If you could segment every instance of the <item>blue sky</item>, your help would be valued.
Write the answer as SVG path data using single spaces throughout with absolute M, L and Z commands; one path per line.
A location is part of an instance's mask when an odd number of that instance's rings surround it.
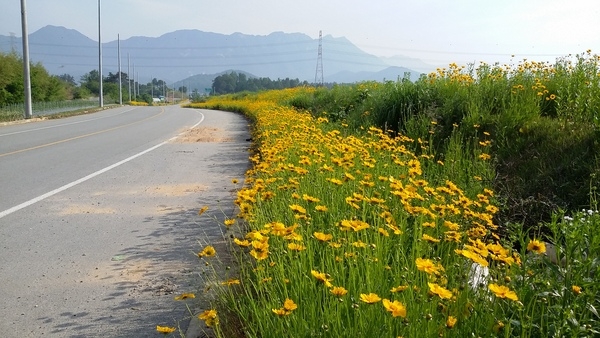
M 221 0 L 217 1 L 193 0 L 166 1 L 162 0 L 101 0 L 102 12 L 102 41 L 116 40 L 119 33 L 122 39 L 133 36 L 157 36 L 180 29 L 191 29 L 228 34 L 236 32 L 255 35 L 266 35 L 275 31 L 291 33 L 300 32 L 317 39 L 319 31 L 337 37 L 344 36 L 364 51 L 380 56 L 402 55 L 421 59 L 427 63 L 439 65 L 455 62 L 464 64 L 470 62 L 507 62 L 511 59 L 516 62 L 525 58 L 549 62 L 560 56 L 584 52 L 589 49 L 600 54 L 600 0 L 428 0 L 412 1 L 390 0 L 359 1 L 351 0 L 255 0 Z M 33 32 L 48 24 L 75 29 L 97 41 L 98 37 L 98 0 L 26 0 L 29 32 Z M 0 22 L 0 34 L 7 35 L 12 32 L 21 37 L 20 0 L 3 0 Z

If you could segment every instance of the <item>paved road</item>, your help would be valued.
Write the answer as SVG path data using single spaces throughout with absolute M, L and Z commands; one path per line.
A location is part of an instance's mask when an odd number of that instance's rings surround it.
M 226 215 L 232 215 L 233 178 L 242 178 L 248 166 L 247 120 L 237 114 L 170 107 L 121 107 L 83 116 L 0 127 L 0 332 L 7 337 L 149 337 L 160 336 L 155 330 L 156 325 L 175 325 L 179 321 L 183 330 L 187 325 L 185 305 L 172 299 L 178 293 L 200 291 L 203 287 L 201 277 L 206 270 L 194 254 L 207 243 L 222 245 L 222 229 L 218 223 Z M 211 206 L 208 213 L 198 217 L 198 210 L 205 205 Z

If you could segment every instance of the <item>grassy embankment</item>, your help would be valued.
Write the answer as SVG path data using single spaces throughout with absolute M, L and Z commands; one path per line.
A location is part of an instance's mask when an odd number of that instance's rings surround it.
M 416 82 L 366 83 L 328 90 L 308 88 L 218 97 L 194 106 L 242 112 L 253 120 L 253 165 L 237 198 L 241 218 L 225 220 L 228 234 L 236 235 L 231 248 L 240 259 L 239 268 L 214 277 L 223 282 L 214 310 L 200 315 L 222 337 L 424 337 L 509 336 L 532 337 L 560 336 L 579 337 L 600 334 L 598 267 L 600 247 L 600 217 L 596 212 L 600 102 L 598 57 L 589 53 L 553 65 L 524 62 L 514 66 L 481 65 L 473 70 L 452 65 Z M 557 259 L 545 254 L 544 241 L 556 244 Z M 200 255 L 209 265 L 217 258 L 208 246 Z

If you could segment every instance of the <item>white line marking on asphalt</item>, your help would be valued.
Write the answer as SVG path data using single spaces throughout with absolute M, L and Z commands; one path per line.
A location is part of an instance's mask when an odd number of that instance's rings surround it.
M 0 137 L 30 132 L 36 131 L 53 128 L 72 125 L 82 123 L 93 121 L 105 118 L 114 117 L 133 110 L 137 108 L 138 107 L 134 107 L 134 108 L 129 109 L 119 113 L 113 115 L 94 118 L 86 120 L 67 123 L 51 126 L 37 128 L 14 132 L 4 134 L 0 134 Z
M 182 135 L 184 131 L 168 140 L 154 146 L 134 155 L 98 171 L 51 191 L 25 202 L 1 212 L 0 213 L 0 219 L 6 216 L 43 200 L 77 185 L 93 178 L 117 167 L 132 160 L 156 149 L 168 143 Z M 200 121 L 190 128 L 193 129 L 203 122 L 205 116 L 200 112 L 201 117 Z

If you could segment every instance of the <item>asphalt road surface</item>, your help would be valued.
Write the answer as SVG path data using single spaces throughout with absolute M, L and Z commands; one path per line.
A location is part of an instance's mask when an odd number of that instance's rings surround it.
M 179 326 L 185 332 L 190 315 L 184 303 L 173 299 L 178 294 L 185 292 L 203 293 L 206 269 L 195 254 L 209 242 L 222 252 L 224 228 L 219 223 L 227 216 L 233 216 L 234 178 L 241 180 L 248 167 L 248 121 L 241 116 L 232 113 L 167 107 L 119 107 L 92 114 L 62 119 L 0 126 L 0 337 L 158 337 L 156 325 Z M 199 310 L 209 306 L 205 300 L 196 299 L 188 302 Z M 208 212 L 198 216 L 198 210 L 209 205 Z

